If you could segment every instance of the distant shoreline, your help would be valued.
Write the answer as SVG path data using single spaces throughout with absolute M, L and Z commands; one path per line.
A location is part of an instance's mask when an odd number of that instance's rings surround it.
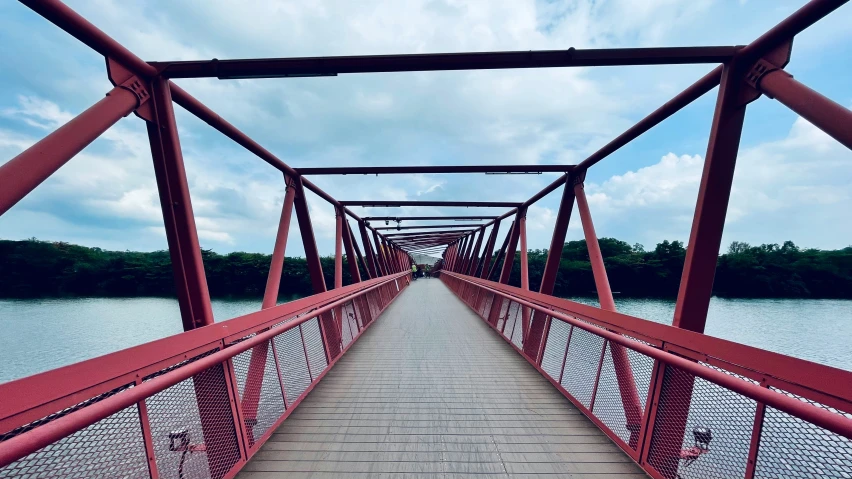
M 0 240 L 0 299 L 175 297 L 169 252 L 117 252 L 59 242 L 49 242 L 32 239 L 21 241 Z M 852 247 L 836 250 L 801 249 L 789 241 L 782 244 L 753 246 L 736 241 L 718 259 L 713 295 L 723 298 L 785 298 L 852 299 Z M 599 238 L 600 244 L 612 290 L 620 292 L 616 297 L 670 299 L 676 297 L 685 255 L 684 245 L 678 241 L 662 241 L 652 251 L 612 238 Z M 222 255 L 208 250 L 201 250 L 211 297 L 218 299 L 249 300 L 262 298 L 271 255 L 237 252 Z M 564 243 L 554 294 L 561 297 L 593 297 L 595 288 L 584 240 Z M 288 258 L 283 263 L 280 299 L 313 294 L 305 258 Z M 538 289 L 547 255 L 547 250 L 529 250 L 528 255 L 531 291 Z M 332 288 L 334 262 L 331 256 L 321 259 L 327 286 Z M 519 255 L 515 255 L 510 284 L 520 286 Z M 344 267 L 344 285 L 351 282 L 348 269 Z

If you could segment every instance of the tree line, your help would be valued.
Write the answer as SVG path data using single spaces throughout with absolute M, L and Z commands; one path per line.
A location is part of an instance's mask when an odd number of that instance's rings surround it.
M 0 297 L 15 298 L 78 296 L 174 296 L 174 284 L 169 254 L 165 251 L 148 252 L 110 251 L 58 242 L 48 242 L 31 239 L 22 241 L 0 240 Z M 746 297 L 852 298 L 852 247 L 835 250 L 803 249 L 788 241 L 781 245 L 769 244 L 754 246 L 741 242 L 732 242 L 726 253 L 719 256 L 713 292 L 719 296 Z M 681 241 L 664 241 L 648 252 L 641 244 L 632 244 L 612 238 L 600 238 L 599 242 L 612 290 L 623 296 L 644 297 L 676 297 L 686 252 Z M 219 254 L 209 250 L 201 250 L 210 293 L 214 297 L 261 297 L 264 290 L 271 255 L 239 252 Z M 559 296 L 582 296 L 596 294 L 585 240 L 567 242 L 563 245 L 554 293 Z M 305 258 L 287 257 L 284 263 L 281 280 L 280 297 L 304 296 L 313 293 Z M 529 250 L 528 255 L 531 290 L 538 290 L 548 250 Z M 321 261 L 327 287 L 333 286 L 334 257 L 323 257 Z M 520 285 L 519 255 L 516 256 L 509 284 Z M 344 262 L 344 285 L 352 282 Z

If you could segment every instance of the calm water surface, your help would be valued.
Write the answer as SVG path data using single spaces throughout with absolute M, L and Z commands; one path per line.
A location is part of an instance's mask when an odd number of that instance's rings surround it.
M 0 300 L 0 383 L 105 354 L 181 332 L 182 328 L 176 300 L 165 298 L 85 298 L 79 299 Z M 757 300 L 712 298 L 706 333 L 714 336 L 837 367 L 852 371 L 852 300 Z M 670 325 L 675 301 L 652 299 L 616 299 L 617 306 L 620 312 Z M 258 310 L 261 302 L 257 300 L 213 300 L 214 319 L 218 322 Z M 596 305 L 594 298 L 571 298 L 577 301 Z

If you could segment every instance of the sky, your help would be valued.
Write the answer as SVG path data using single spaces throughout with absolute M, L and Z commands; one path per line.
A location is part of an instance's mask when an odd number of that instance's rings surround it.
M 468 164 L 576 164 L 712 69 L 713 65 L 358 74 L 334 77 L 249 80 L 190 79 L 175 82 L 293 167 Z M 465 2 L 446 0 L 335 1 L 321 0 L 236 2 L 220 0 L 122 2 L 115 0 L 74 0 L 67 4 L 143 59 L 151 61 L 333 55 L 746 44 L 801 6 L 804 1 L 618 0 L 533 1 L 529 0 Z M 840 248 L 852 244 L 852 153 L 779 103 L 764 97 L 748 107 L 722 245 L 738 240 L 754 244 L 793 241 L 803 247 Z M 167 248 L 144 122 L 132 115 L 119 122 L 0 219 L 0 238 L 62 241 L 117 250 L 153 251 Z M 658 241 L 688 240 L 717 89 L 589 170 L 585 186 L 597 233 L 653 248 Z M 0 162 L 5 162 L 100 99 L 110 89 L 102 57 L 16 1 L 0 4 Z M 284 193 L 282 174 L 176 106 L 177 119 L 200 242 L 218 252 L 242 251 L 271 253 Z M 523 201 L 557 178 L 556 174 L 528 175 L 480 175 L 324 176 L 311 179 L 338 200 L 444 200 Z M 845 6 L 796 38 L 788 71 L 800 81 L 845 106 L 852 107 L 852 63 L 837 60 L 852 58 L 852 7 Z M 528 211 L 528 244 L 531 249 L 548 248 L 561 193 L 556 190 Z M 332 206 L 308 192 L 313 224 L 321 254 L 333 254 L 334 218 Z M 446 208 L 355 208 L 359 215 L 499 214 L 506 210 Z M 287 256 L 304 255 L 296 221 L 292 222 Z M 568 240 L 583 238 L 576 211 L 568 231 Z

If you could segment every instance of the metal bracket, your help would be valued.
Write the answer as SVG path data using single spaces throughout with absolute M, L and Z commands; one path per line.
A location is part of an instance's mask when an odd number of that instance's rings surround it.
M 107 57 L 106 62 L 108 77 L 113 86 L 117 86 L 127 90 L 134 94 L 137 99 L 137 107 L 134 112 L 139 118 L 155 124 L 156 120 L 153 108 L 153 103 L 149 101 L 151 97 L 149 90 L 146 84 L 134 74 L 117 62 Z
M 579 184 L 583 184 L 585 179 L 586 174 L 586 170 L 578 172 L 571 172 L 569 175 L 569 179 L 572 188 Z
M 744 74 L 744 84 L 740 91 L 740 104 L 743 106 L 756 100 L 763 94 L 759 89 L 760 80 L 766 75 L 770 73 L 784 68 L 790 61 L 792 50 L 793 39 L 791 39 L 776 48 L 760 59 Z

